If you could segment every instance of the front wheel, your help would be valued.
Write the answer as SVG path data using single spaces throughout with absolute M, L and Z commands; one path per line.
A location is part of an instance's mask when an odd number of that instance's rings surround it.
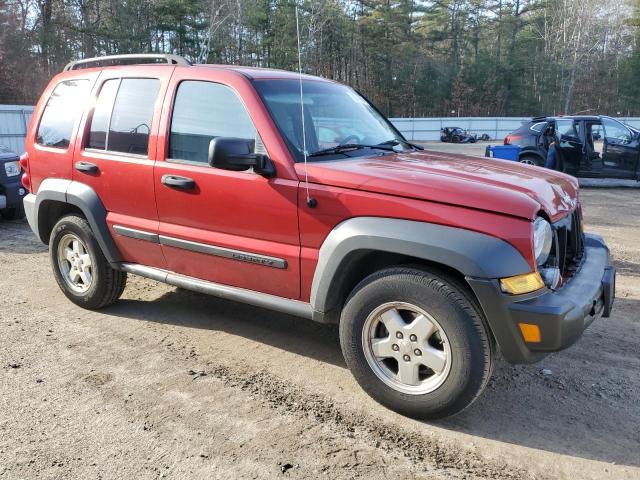
M 19 220 L 25 218 L 25 213 L 24 208 L 21 204 L 17 206 L 0 210 L 0 215 L 3 219 L 8 220 Z
M 51 261 L 55 278 L 63 293 L 74 303 L 84 308 L 93 310 L 105 307 L 115 302 L 123 293 L 126 283 L 127 273 L 113 269 L 104 256 L 86 219 L 76 215 L 69 215 L 62 218 L 57 222 L 52 231 L 49 244 Z
M 455 414 L 467 407 L 479 396 L 491 376 L 495 357 L 495 344 L 482 315 L 462 286 L 430 271 L 406 267 L 393 267 L 370 275 L 356 287 L 348 300 L 342 313 L 340 325 L 340 340 L 345 360 L 361 387 L 378 402 L 397 412 L 414 418 L 429 419 L 439 418 Z

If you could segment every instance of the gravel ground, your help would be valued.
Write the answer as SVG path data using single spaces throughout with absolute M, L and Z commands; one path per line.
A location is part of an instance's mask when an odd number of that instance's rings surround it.
M 451 419 L 427 424 L 403 418 L 376 404 L 360 390 L 343 363 L 335 328 L 176 289 L 132 276 L 122 300 L 104 312 L 86 312 L 67 301 L 53 281 L 45 246 L 37 242 L 24 222 L 0 222 L 0 397 L 0 479 L 97 478 L 289 478 L 544 479 L 640 479 L 640 253 L 639 230 L 640 192 L 633 190 L 587 190 L 582 192 L 587 228 L 606 237 L 619 270 L 617 300 L 613 318 L 597 320 L 576 345 L 535 365 L 513 367 L 500 361 L 484 395 L 471 408 Z

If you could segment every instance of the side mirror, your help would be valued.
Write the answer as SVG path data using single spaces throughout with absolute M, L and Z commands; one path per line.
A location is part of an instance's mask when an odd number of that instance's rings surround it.
M 266 177 L 271 177 L 275 175 L 275 170 L 272 163 L 266 155 L 252 153 L 252 142 L 245 139 L 226 137 L 218 137 L 211 140 L 209 144 L 208 157 L 208 161 L 209 165 L 216 168 L 234 171 L 244 171 L 252 168 L 257 173 Z

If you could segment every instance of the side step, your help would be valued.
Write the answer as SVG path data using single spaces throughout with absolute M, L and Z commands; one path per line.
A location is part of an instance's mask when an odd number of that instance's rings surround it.
M 123 271 L 185 289 L 214 296 L 225 299 L 240 302 L 292 315 L 312 320 L 313 310 L 310 304 L 305 302 L 289 299 L 254 291 L 207 281 L 152 267 L 129 263 L 121 263 L 119 268 Z

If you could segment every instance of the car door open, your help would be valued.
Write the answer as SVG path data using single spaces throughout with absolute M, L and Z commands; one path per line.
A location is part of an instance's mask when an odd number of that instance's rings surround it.
M 636 175 L 640 151 L 640 147 L 638 135 L 633 132 L 623 124 L 611 118 L 604 117 L 602 120 L 604 136 L 603 157 L 603 174 L 611 177 L 628 178 L 632 178 Z
M 584 145 L 580 133 L 580 128 L 581 124 L 572 119 L 557 119 L 555 129 L 556 138 L 559 142 L 559 146 L 562 153 L 563 167 L 564 172 L 574 175 L 578 174 L 583 156 Z

